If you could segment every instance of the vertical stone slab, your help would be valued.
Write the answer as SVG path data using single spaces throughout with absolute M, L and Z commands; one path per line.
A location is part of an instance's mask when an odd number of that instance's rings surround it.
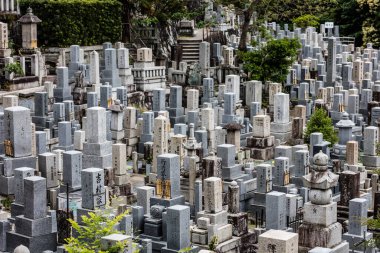
M 82 152 L 73 150 L 69 151 L 63 152 L 63 181 L 65 184 L 65 186 L 68 182 L 70 188 L 74 190 L 80 189 L 81 187 L 81 182 L 82 160 Z
M 273 191 L 275 192 L 271 192 L 266 195 L 266 228 L 268 229 L 272 229 L 281 230 L 285 228 L 286 228 L 286 194 L 281 192 L 279 192 Z
M 144 212 L 146 215 L 150 213 L 150 197 L 154 196 L 155 194 L 155 188 L 153 187 L 145 186 L 141 186 L 143 187 L 139 187 L 135 190 L 137 190 L 137 204 L 138 206 L 142 206 L 144 208 Z
M 6 147 L 5 154 L 15 157 L 21 157 L 28 156 L 32 154 L 32 150 L 31 146 L 32 140 L 32 130 L 31 123 L 30 110 L 27 108 L 19 106 L 14 107 L 9 107 L 4 110 L 4 116 L 5 146 L 9 146 L 8 153 Z
M 15 192 L 15 203 L 18 204 L 23 205 L 24 203 L 24 179 L 28 177 L 34 176 L 34 168 L 22 167 L 14 170 L 14 174 Z
M 38 176 L 32 176 L 24 179 L 24 215 L 25 217 L 33 220 L 42 218 L 46 217 L 47 213 L 47 202 L 46 197 L 47 193 L 46 188 L 46 179 Z
M 82 199 L 82 208 L 93 210 L 99 207 L 105 206 L 106 202 L 105 196 L 104 177 L 104 170 L 99 168 L 88 168 L 81 171 Z
M 186 206 L 180 205 L 175 205 L 167 209 L 167 220 L 171 222 L 167 223 L 167 249 L 181 250 L 190 246 L 190 235 L 189 231 L 190 227 L 190 208 Z
M 173 198 L 177 197 L 181 195 L 180 188 L 180 157 L 175 154 L 164 154 L 157 157 L 157 187 L 156 191 L 157 195 L 168 198 Z
M 205 202 L 204 209 L 205 211 L 211 213 L 217 213 L 223 210 L 222 203 L 223 203 L 222 198 L 222 179 L 220 178 L 215 177 L 211 177 L 204 180 L 204 204 Z
M 87 110 L 87 117 L 86 132 L 86 136 L 87 142 L 92 143 L 102 143 L 106 141 L 106 111 L 104 108 L 100 107 L 92 107 Z
M 267 164 L 261 164 L 256 167 L 257 173 L 257 192 L 264 193 L 270 192 L 272 189 L 272 166 Z

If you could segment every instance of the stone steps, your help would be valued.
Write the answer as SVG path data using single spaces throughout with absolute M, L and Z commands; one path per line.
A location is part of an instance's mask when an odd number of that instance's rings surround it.
M 195 62 L 199 61 L 199 45 L 201 42 L 201 40 L 180 40 L 179 39 L 178 44 L 182 46 L 182 61 L 187 62 Z

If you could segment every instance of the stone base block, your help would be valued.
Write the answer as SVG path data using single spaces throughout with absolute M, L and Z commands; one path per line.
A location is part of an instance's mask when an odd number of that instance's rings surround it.
M 0 175 L 0 194 L 3 195 L 9 195 L 14 194 L 14 176 L 8 177 L 6 177 L 2 175 Z
M 222 122 L 223 124 L 227 124 L 233 122 L 235 122 L 237 117 L 236 115 L 222 115 Z
M 102 156 L 90 155 L 84 154 L 83 157 L 83 169 L 90 168 L 103 168 L 112 167 L 112 154 L 110 154 Z
M 145 234 L 141 234 L 140 237 L 140 238 L 145 239 L 151 239 L 152 241 L 152 247 L 153 251 L 151 252 L 161 252 L 161 248 L 165 247 L 166 246 L 166 242 L 161 240 L 163 240 L 163 238 L 162 237 L 158 237 L 150 236 Z
M 4 156 L 0 156 L 0 162 L 4 177 L 10 177 L 14 175 L 14 169 L 22 167 L 27 167 L 35 169 L 36 167 L 36 157 L 31 156 L 16 158 L 10 157 L 3 155 Z
M 272 190 L 275 191 L 286 193 L 289 193 L 290 189 L 297 187 L 294 185 L 296 184 L 287 184 L 289 185 L 282 186 L 274 185 L 272 186 Z
M 192 228 L 191 231 L 191 242 L 197 244 L 206 245 L 208 242 L 208 234 L 207 230 L 196 228 Z
M 241 169 L 243 167 L 239 164 L 234 165 L 229 167 L 222 167 L 222 178 L 224 179 L 233 180 L 238 177 L 243 173 Z
M 256 137 L 249 137 L 246 139 L 247 143 L 247 147 L 252 148 L 266 148 L 274 146 L 275 139 L 274 136 L 270 136 L 262 138 Z
M 14 232 L 7 232 L 7 251 L 12 252 L 13 252 L 16 247 L 22 244 L 23 245 L 27 247 L 30 251 L 30 252 L 37 253 L 44 252 L 42 251 L 49 250 L 55 252 L 57 248 L 57 234 L 53 233 L 32 237 L 27 236 L 18 234 Z
M 281 133 L 273 132 L 271 130 L 271 135 L 272 135 L 276 138 L 274 139 L 280 140 L 281 143 L 285 143 L 289 141 L 292 137 L 292 132 Z
M 14 203 L 11 204 L 11 217 L 15 217 L 21 215 L 25 214 L 24 213 L 24 205 L 18 204 L 14 202 Z
M 146 235 L 157 237 L 161 237 L 162 235 L 162 222 L 157 224 L 145 222 L 144 225 L 144 230 Z
M 126 175 L 115 175 L 114 178 L 115 185 L 118 185 L 119 186 L 127 184 L 129 182 L 129 178 L 128 174 L 124 174 Z
M 15 227 L 16 227 L 15 231 L 16 233 L 28 236 L 34 237 L 42 235 L 48 233 L 53 232 L 51 231 L 52 227 L 52 217 L 48 216 L 44 218 L 32 220 L 34 219 L 31 219 L 25 218 L 24 215 L 20 215 L 22 216 L 17 216 L 15 219 Z
M 271 122 L 270 132 L 281 134 L 279 133 L 286 133 L 290 132 L 291 134 L 292 128 L 292 122 L 284 123 L 279 123 Z
M 232 226 L 231 224 L 227 224 L 225 225 L 220 226 L 218 225 L 209 225 L 208 228 L 208 234 L 209 242 L 207 243 L 210 243 L 210 241 L 215 235 L 218 239 L 218 243 L 222 243 L 232 238 Z
M 259 160 L 265 160 L 263 161 L 269 160 L 274 158 L 274 147 L 270 147 L 262 149 L 253 148 L 249 149 L 251 150 L 251 158 Z
M 297 253 L 298 251 L 298 236 L 296 233 L 292 233 L 280 230 L 270 230 L 260 235 L 258 239 L 258 252 L 271 252 L 271 250 L 268 250 L 268 245 L 271 244 L 276 250 L 276 252 Z
M 151 206 L 156 205 L 161 205 L 167 207 L 169 207 L 175 205 L 183 205 L 185 204 L 185 200 L 183 196 L 182 195 L 175 198 L 169 199 L 164 199 L 154 196 L 155 197 L 151 197 Z
M 355 235 L 347 233 L 343 234 L 342 239 L 348 242 L 349 244 L 350 249 L 360 250 L 362 252 L 369 253 L 367 252 L 371 252 L 374 250 L 369 248 L 368 250 L 364 251 L 364 246 L 363 244 L 361 248 L 359 244 L 359 246 L 354 246 L 357 244 L 363 241 L 363 240 L 367 240 L 365 241 L 372 239 L 373 235 L 372 233 L 367 232 L 366 235 L 365 239 L 364 236 Z
M 122 140 L 120 139 L 124 138 L 124 133 L 123 129 L 122 131 L 115 131 L 111 130 L 111 136 L 113 140 Z
M 341 243 L 342 233 L 342 228 L 341 224 L 337 222 L 332 224 L 327 227 L 320 225 L 308 223 L 304 222 L 299 228 L 298 235 L 299 233 L 299 245 L 307 248 L 322 247 L 331 248 Z
M 234 237 L 224 242 L 218 244 L 218 245 L 216 248 L 216 252 L 224 253 L 235 252 L 239 252 L 239 250 L 240 247 L 242 246 L 239 237 Z M 248 251 L 240 251 L 241 252 L 250 252 Z
M 132 68 L 119 68 L 119 75 L 122 79 L 122 75 L 123 77 L 127 76 L 131 76 L 133 81 L 132 70 L 131 72 Z M 121 84 L 124 86 L 124 83 Z
M 308 202 L 304 204 L 304 214 L 303 221 L 307 223 L 316 224 L 326 226 L 328 226 L 336 222 L 337 222 L 337 203 L 335 202 L 325 205 L 317 205 L 310 203 L 312 202 Z
M 331 249 L 334 250 L 331 252 L 336 253 L 344 253 L 349 252 L 349 243 L 345 241 L 342 242 L 338 245 Z
M 112 142 L 110 141 L 105 141 L 107 142 L 99 143 L 90 143 L 84 142 L 83 145 L 83 154 L 97 156 L 102 156 L 107 155 L 112 153 Z
M 240 248 L 240 252 L 255 252 L 254 250 L 255 248 L 253 244 L 257 244 L 258 240 L 258 239 L 255 232 L 249 232 L 245 234 L 240 236 L 241 243 Z
M 363 165 L 367 167 L 367 166 L 370 167 L 380 167 L 380 156 L 369 156 L 363 155 L 362 158 Z
M 229 214 L 228 217 L 228 223 L 232 225 L 232 228 L 233 236 L 240 236 L 248 232 L 248 214 L 246 213 L 238 213 L 236 214 Z
M 201 217 L 204 217 L 209 219 L 210 220 L 210 224 L 214 224 L 223 225 L 227 224 L 227 211 L 222 211 L 214 214 L 208 213 L 205 212 L 205 211 L 201 211 L 197 213 L 197 219 Z

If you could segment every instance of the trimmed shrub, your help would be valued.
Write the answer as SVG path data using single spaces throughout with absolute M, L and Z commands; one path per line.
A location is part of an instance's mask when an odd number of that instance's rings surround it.
M 42 21 L 38 26 L 38 40 L 39 46 L 49 46 L 66 47 L 75 44 L 84 46 L 101 44 L 107 41 L 114 42 L 121 38 L 122 24 L 122 4 L 117 0 L 21 0 L 20 5 L 21 13 L 25 14 L 28 7 L 32 8 L 35 15 L 39 17 Z

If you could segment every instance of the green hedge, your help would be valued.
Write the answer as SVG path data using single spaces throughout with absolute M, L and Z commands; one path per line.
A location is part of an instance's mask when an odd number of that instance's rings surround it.
M 21 0 L 20 3 L 21 14 L 25 14 L 28 7 L 32 8 L 35 15 L 39 17 L 43 22 L 38 25 L 38 43 L 39 47 L 44 46 L 55 46 L 66 47 L 74 44 L 83 45 L 92 45 L 101 44 L 104 42 L 114 42 L 121 39 L 122 23 L 122 4 L 117 0 Z

